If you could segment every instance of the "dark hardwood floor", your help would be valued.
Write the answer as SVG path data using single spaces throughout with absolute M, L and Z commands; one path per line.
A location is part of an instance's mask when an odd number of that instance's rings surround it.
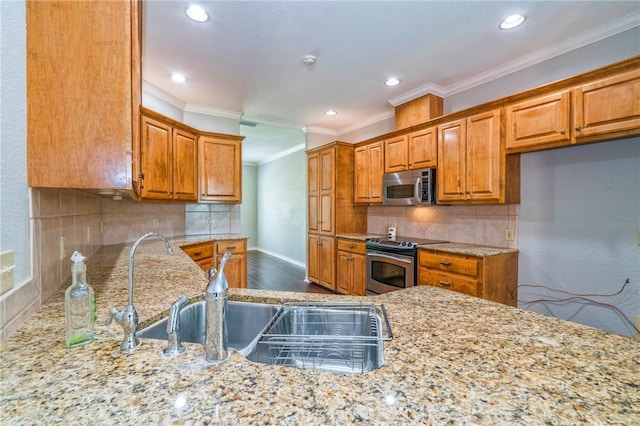
M 305 282 L 305 268 L 293 264 L 273 256 L 257 250 L 249 250 L 247 253 L 247 288 L 252 289 L 305 292 L 316 293 L 333 293 L 333 292 L 315 284 Z

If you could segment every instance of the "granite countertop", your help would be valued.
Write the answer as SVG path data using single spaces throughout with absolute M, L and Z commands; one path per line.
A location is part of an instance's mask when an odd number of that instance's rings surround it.
M 506 248 L 453 242 L 446 242 L 448 243 L 429 244 L 419 245 L 418 248 L 433 251 L 438 251 L 456 254 L 467 255 L 479 257 L 484 257 L 493 256 L 510 253 L 517 253 L 519 249 L 511 248 Z M 362 241 L 366 241 L 366 239 L 374 237 L 381 238 L 386 238 L 386 235 L 372 234 L 353 233 L 351 234 L 340 234 L 336 236 L 339 238 L 344 238 Z
M 434 287 L 417 287 L 373 297 L 363 297 L 230 289 L 232 300 L 279 302 L 287 300 L 366 300 L 385 304 L 394 334 L 393 340 L 385 343 L 385 365 L 373 372 L 353 376 L 252 363 L 233 350 L 228 360 L 220 365 L 206 365 L 202 345 L 186 343 L 187 352 L 171 360 L 160 355 L 166 342 L 146 339 L 132 356 L 118 354 L 123 331 L 116 324 L 104 325 L 110 307 L 123 308 L 127 301 L 128 245 L 104 247 L 88 261 L 88 278 L 98 298 L 95 340 L 84 346 L 67 350 L 64 344 L 64 287 L 59 290 L 1 346 L 0 424 L 171 424 L 511 424 L 640 424 L 640 341 Z M 201 270 L 180 249 L 170 258 L 159 240 L 146 240 L 136 251 L 135 306 L 143 322 L 168 310 L 170 304 L 182 295 L 193 298 L 203 295 L 205 280 Z

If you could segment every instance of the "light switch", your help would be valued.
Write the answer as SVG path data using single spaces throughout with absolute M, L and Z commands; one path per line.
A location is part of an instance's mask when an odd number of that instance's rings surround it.
M 14 285 L 14 272 L 15 266 L 13 265 L 8 267 L 0 269 L 0 294 L 3 294 L 8 291 L 12 289 Z
M 14 251 L 12 250 L 8 250 L 1 253 L 0 254 L 0 269 L 8 268 L 9 267 L 14 265 L 15 264 L 14 259 Z

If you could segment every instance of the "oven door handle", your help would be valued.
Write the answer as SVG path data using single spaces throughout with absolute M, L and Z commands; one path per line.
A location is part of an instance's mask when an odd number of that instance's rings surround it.
M 413 263 L 413 259 L 408 259 L 402 258 L 395 256 L 391 256 L 377 252 L 374 254 L 370 254 L 367 256 L 374 256 L 388 259 L 405 263 L 409 264 Z

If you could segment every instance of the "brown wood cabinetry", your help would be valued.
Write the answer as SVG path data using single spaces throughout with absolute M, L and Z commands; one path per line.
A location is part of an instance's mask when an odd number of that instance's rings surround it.
M 483 257 L 479 257 L 426 250 L 419 250 L 418 257 L 418 284 L 435 286 L 513 306 L 517 306 L 518 252 Z
M 439 125 L 438 154 L 438 178 L 437 182 L 439 203 L 519 203 L 520 182 L 519 177 L 519 156 L 505 156 L 503 141 L 501 137 L 501 115 L 500 108 L 492 111 L 476 114 L 466 118 Z
M 140 174 L 138 178 L 138 186 L 140 198 L 144 200 L 172 200 L 197 201 L 198 166 L 197 157 L 197 136 L 191 129 L 179 127 L 174 121 L 148 110 L 143 109 L 144 113 L 141 118 L 140 157 Z
M 200 201 L 209 202 L 240 203 L 242 199 L 242 171 L 241 154 L 243 137 L 229 135 L 206 133 L 199 136 L 199 151 Z
M 376 142 L 365 145 L 356 148 L 354 154 L 354 180 L 355 184 L 354 191 L 354 201 L 357 203 L 382 203 L 382 187 L 383 161 L 384 155 L 382 142 Z
M 408 135 L 401 135 L 384 141 L 384 173 L 393 173 L 407 170 L 408 164 Z
M 570 107 L 570 90 L 562 91 L 506 106 L 507 123 L 506 132 L 506 148 L 510 150 L 533 147 L 556 147 L 570 144 L 571 140 Z
M 215 255 L 214 267 L 218 269 L 222 258 L 228 250 L 232 255 L 227 262 L 224 271 L 230 288 L 247 288 L 247 265 L 246 240 L 242 239 L 237 240 L 223 240 L 214 242 L 214 249 Z
M 588 142 L 619 137 L 625 137 L 640 134 L 640 70 L 634 70 L 598 80 L 590 83 L 584 84 L 574 89 L 575 104 L 574 109 L 574 138 L 576 143 Z
M 435 126 L 429 128 L 411 133 L 408 137 L 408 169 L 416 169 L 433 167 L 437 167 L 437 129 Z
M 181 247 L 184 252 L 193 260 L 197 263 L 199 267 L 205 271 L 207 271 L 214 266 L 214 259 L 213 254 L 214 250 L 214 246 L 213 242 L 206 242 L 204 243 L 199 243 Z
M 566 146 L 578 143 L 588 143 L 629 136 L 640 135 L 640 70 L 632 70 L 568 87 L 564 90 L 507 105 L 506 147 L 508 152 L 524 152 Z
M 354 145 L 341 142 L 334 142 L 318 148 L 307 151 L 308 165 L 308 239 L 307 274 L 311 281 L 335 291 L 335 233 L 341 233 L 366 232 L 367 225 L 366 212 L 366 206 L 357 206 L 354 202 Z
M 140 82 L 140 40 L 138 1 L 105 2 L 101 1 L 70 2 L 66 1 L 26 1 L 27 39 L 27 154 L 28 184 L 32 187 L 50 187 L 92 189 L 133 190 L 132 173 L 137 174 L 136 158 L 139 126 Z
M 365 244 L 364 242 L 341 238 L 337 238 L 337 264 L 336 287 L 337 292 L 343 294 L 364 296 L 366 294 L 365 273 Z

